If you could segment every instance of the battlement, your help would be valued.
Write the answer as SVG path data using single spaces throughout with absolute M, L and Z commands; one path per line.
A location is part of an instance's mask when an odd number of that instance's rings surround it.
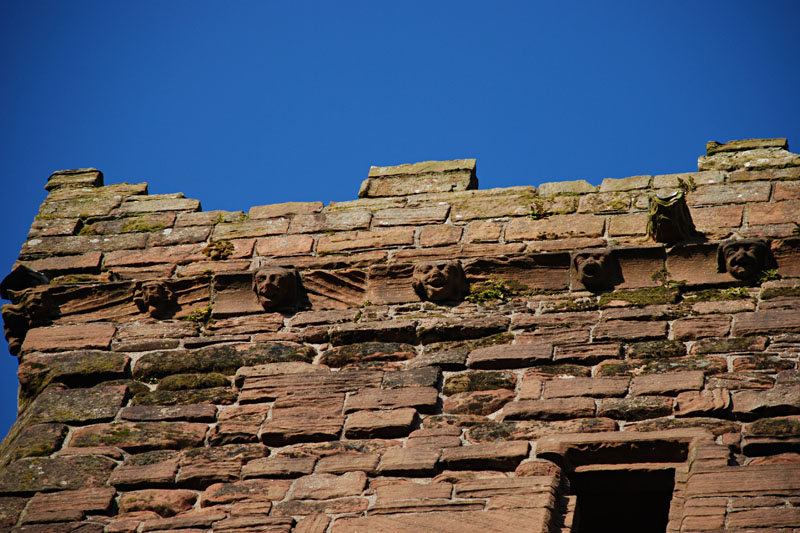
M 695 173 L 607 178 L 597 187 L 583 180 L 480 190 L 475 159 L 371 168 L 354 201 L 324 203 L 313 201 L 255 206 L 243 211 L 202 211 L 200 201 L 177 194 L 148 195 L 147 184 L 105 184 L 102 171 L 83 169 L 55 172 L 14 269 L 0 285 L 7 338 L 20 363 L 19 419 L 0 447 L 0 526 L 23 531 L 153 531 L 157 530 L 325 532 L 459 530 L 573 531 L 601 496 L 596 479 L 615 486 L 620 499 L 632 478 L 651 480 L 666 503 L 663 525 L 669 531 L 800 526 L 800 233 L 800 156 L 789 151 L 786 139 L 752 139 L 708 144 Z

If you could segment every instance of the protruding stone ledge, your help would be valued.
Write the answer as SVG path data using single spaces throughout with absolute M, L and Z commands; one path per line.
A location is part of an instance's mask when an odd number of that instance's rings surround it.
M 368 177 L 362 184 L 359 193 L 359 198 L 371 198 L 393 196 L 404 196 L 423 193 L 448 192 L 477 189 L 476 159 L 460 159 L 451 161 L 431 161 L 387 167 L 371 167 Z
M 81 169 L 75 169 L 56 171 L 50 176 L 44 190 L 51 191 L 62 188 L 97 187 L 102 187 L 104 183 L 102 171 L 92 168 L 85 168 Z
M 769 139 L 752 139 L 736 140 L 723 143 L 719 143 L 715 141 L 708 141 L 706 145 L 706 155 L 710 156 L 722 152 L 729 152 L 742 151 L 763 148 L 778 148 L 788 150 L 788 143 L 786 138 L 773 138 Z

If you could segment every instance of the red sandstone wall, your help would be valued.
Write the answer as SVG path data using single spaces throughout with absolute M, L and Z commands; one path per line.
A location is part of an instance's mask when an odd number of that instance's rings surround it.
M 147 184 L 103 184 L 102 174 L 91 169 L 54 174 L 18 263 L 47 276 L 48 284 L 19 268 L 4 281 L 6 335 L 20 360 L 20 416 L 0 449 L 0 527 L 17 531 L 301 531 L 577 531 L 581 512 L 576 488 L 586 472 L 675 472 L 668 531 L 800 528 L 800 215 L 800 160 L 781 139 L 710 143 L 696 173 L 605 180 L 598 188 L 581 181 L 480 191 L 473 159 L 372 169 L 357 200 L 327 205 L 317 202 L 256 206 L 248 212 L 201 212 L 199 202 L 176 195 L 147 195 Z M 647 238 L 648 197 L 683 190 L 698 236 L 669 246 Z M 422 302 L 412 287 L 414 264 L 440 259 L 459 260 L 471 293 L 461 302 Z M 742 281 L 719 269 L 717 250 L 723 239 L 766 238 L 771 256 L 756 280 Z M 252 288 L 252 272 L 263 266 L 293 267 L 298 270 L 300 294 L 296 308 L 265 311 Z M 573 258 L 584 249 L 607 249 L 618 271 L 612 283 L 590 292 L 581 282 Z M 141 295 L 151 288 L 162 296 L 149 300 Z

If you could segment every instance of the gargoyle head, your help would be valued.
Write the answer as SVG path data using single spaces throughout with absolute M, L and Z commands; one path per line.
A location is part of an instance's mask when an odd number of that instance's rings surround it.
M 153 317 L 161 317 L 167 314 L 174 304 L 174 296 L 172 290 L 163 281 L 146 281 L 136 285 L 134 292 L 134 302 L 140 311 L 148 314 Z
M 735 278 L 741 280 L 751 280 L 756 278 L 764 268 L 768 266 L 770 261 L 769 248 L 764 239 L 748 239 L 732 240 L 721 243 L 718 249 L 718 272 L 728 272 Z
M 573 262 L 579 281 L 587 288 L 591 290 L 599 289 L 610 285 L 614 282 L 616 270 L 615 260 L 608 250 L 595 250 L 576 253 L 573 258 Z
M 412 285 L 416 293 L 422 300 L 437 301 L 450 301 L 459 300 L 465 292 L 467 284 L 466 279 L 461 263 L 453 260 L 441 260 L 439 261 L 429 261 L 416 264 L 414 268 Z
M 273 310 L 283 308 L 293 307 L 297 302 L 297 286 L 298 276 L 296 270 L 279 267 L 265 267 L 256 271 L 253 276 L 253 289 L 256 293 L 261 304 L 265 310 Z

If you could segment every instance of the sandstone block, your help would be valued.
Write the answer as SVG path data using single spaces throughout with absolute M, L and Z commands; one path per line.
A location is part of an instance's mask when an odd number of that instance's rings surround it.
M 315 457 L 307 456 L 305 457 L 279 457 L 261 458 L 253 460 L 244 465 L 241 473 L 244 478 L 262 477 L 279 478 L 292 478 L 311 473 L 317 460 Z
M 278 257 L 310 254 L 312 250 L 314 241 L 313 237 L 306 235 L 283 235 L 281 236 L 267 237 L 259 238 L 256 242 L 255 251 L 258 256 Z
M 531 419 L 542 420 L 563 420 L 575 418 L 595 417 L 595 401 L 590 398 L 576 397 L 578 398 L 564 398 L 537 400 L 525 400 L 509 403 L 504 406 L 501 415 L 501 420 L 527 420 Z
M 741 225 L 744 208 L 742 205 L 722 205 L 712 207 L 694 208 L 690 209 L 692 219 L 697 230 L 701 232 L 708 232 L 713 233 L 725 228 L 737 228 Z
M 55 458 L 25 458 L 15 462 L 5 468 L 0 474 L 0 494 L 13 493 L 31 493 L 43 491 L 58 491 L 83 489 L 104 486 L 116 464 L 113 460 L 105 457 L 89 455 L 85 456 L 59 457 Z
M 529 218 L 515 218 L 508 223 L 505 233 L 506 240 L 510 242 L 521 240 L 547 240 L 570 237 L 602 237 L 605 225 L 605 218 L 591 214 L 571 214 L 569 215 L 555 215 L 542 219 L 536 220 Z
M 271 219 L 242 221 L 243 222 L 225 223 L 216 224 L 211 238 L 216 241 L 268 236 L 271 235 L 278 235 L 286 233 L 289 227 L 289 219 L 284 217 Z
M 687 203 L 690 207 L 710 205 L 735 204 L 753 202 L 765 202 L 769 200 L 770 184 L 766 182 L 752 182 L 750 183 L 722 184 L 717 184 L 702 186 L 687 194 Z
M 748 206 L 748 221 L 751 226 L 756 225 L 778 224 L 789 223 L 800 223 L 800 200 L 787 200 L 768 203 L 754 203 Z
M 426 447 L 414 448 L 403 448 L 395 447 L 387 450 L 382 456 L 380 465 L 377 472 L 382 475 L 402 475 L 406 476 L 427 475 L 433 473 L 441 453 L 439 449 Z
M 69 519 L 76 515 L 79 521 L 84 517 L 85 513 L 105 514 L 110 510 L 116 491 L 113 487 L 97 487 L 78 490 L 71 490 L 54 493 L 37 493 L 31 500 L 26 509 L 25 522 L 49 522 L 61 517 Z
M 714 415 L 725 411 L 729 408 L 731 400 L 729 392 L 725 389 L 680 392 L 677 396 L 675 403 L 675 416 L 691 416 Z
M 340 518 L 333 525 L 332 533 L 358 533 L 366 531 L 379 531 L 387 533 L 396 533 L 414 531 L 437 531 L 437 533 L 460 533 L 466 531 L 473 533 L 487 533 L 499 531 L 547 531 L 550 514 L 547 509 L 515 509 L 509 510 L 474 511 L 454 510 L 438 512 L 406 513 L 375 515 L 359 518 Z
M 653 395 L 676 395 L 677 393 L 689 390 L 699 390 L 703 388 L 704 380 L 704 372 L 699 371 L 675 372 L 667 374 L 655 374 L 636 376 L 633 379 L 631 385 L 631 394 L 634 396 Z
M 525 442 L 501 442 L 497 443 L 476 444 L 469 446 L 446 448 L 442 451 L 441 464 L 446 468 L 456 470 L 512 470 L 517 467 L 520 462 L 528 456 L 529 444 Z
M 392 438 L 408 434 L 416 418 L 416 410 L 411 407 L 391 410 L 381 411 L 359 411 L 350 415 L 345 426 L 345 437 L 350 438 Z
M 316 470 L 317 473 L 322 473 L 341 474 L 358 471 L 373 474 L 377 469 L 380 458 L 379 454 L 371 453 L 338 453 L 320 458 Z
M 290 215 L 302 215 L 318 213 L 323 209 L 323 202 L 286 202 L 283 203 L 251 207 L 249 211 L 249 218 L 254 220 L 284 217 Z
M 22 354 L 36 351 L 41 352 L 62 351 L 84 349 L 97 349 L 108 350 L 111 344 L 111 340 L 117 328 L 112 324 L 104 323 L 91 324 L 69 325 L 38 328 L 34 328 L 28 331 L 21 350 Z
M 372 215 L 369 211 L 352 209 L 343 211 L 334 212 L 297 215 L 292 218 L 290 233 L 318 233 L 336 231 L 349 231 L 369 228 Z
M 767 311 L 748 313 L 739 313 L 735 315 L 732 332 L 733 336 L 740 337 L 762 333 L 776 334 L 778 333 L 800 331 L 800 314 L 793 310 L 771 310 Z
M 125 267 L 145 265 L 152 265 L 161 263 L 184 264 L 200 261 L 207 259 L 202 253 L 204 246 L 203 244 L 187 244 L 185 245 L 180 245 L 142 250 L 121 250 L 109 252 L 105 255 L 104 266 L 109 268 L 112 267 Z
M 715 141 L 708 141 L 706 145 L 706 155 L 709 156 L 724 152 L 734 152 L 750 150 L 761 148 L 778 148 L 788 150 L 787 138 L 771 138 L 769 139 L 753 139 L 735 140 L 724 143 L 719 143 Z
M 648 175 L 640 175 L 624 178 L 620 178 L 616 179 L 612 178 L 605 178 L 602 182 L 599 188 L 599 193 L 618 191 L 623 191 L 646 188 L 649 186 L 652 176 Z
M 549 361 L 552 357 L 552 345 L 546 344 L 521 344 L 519 345 L 502 345 L 477 348 L 469 353 L 467 364 L 470 368 L 483 369 L 490 369 L 513 368 L 530 366 L 539 362 Z
M 461 159 L 450 161 L 432 161 L 387 167 L 371 167 L 368 178 L 362 183 L 359 193 L 359 198 L 371 198 L 391 196 L 401 196 L 425 193 L 438 193 L 476 189 L 478 185 L 475 169 L 475 159 Z
M 81 169 L 74 169 L 58 171 L 54 172 L 48 179 L 45 190 L 52 191 L 59 189 L 94 187 L 102 187 L 104 183 L 102 171 L 92 168 L 83 168 Z
M 419 244 L 424 247 L 452 245 L 459 242 L 463 231 L 461 226 L 443 225 L 425 226 L 420 230 L 419 239 Z
M 200 201 L 186 198 L 180 193 L 175 194 L 154 195 L 146 196 L 131 196 L 126 199 L 117 210 L 118 213 L 123 214 L 145 213 L 167 211 L 201 211 Z
M 399 227 L 395 228 L 377 229 L 369 231 L 363 231 L 345 232 L 321 236 L 317 242 L 317 253 L 328 253 L 345 252 L 354 250 L 374 248 L 383 248 L 414 244 L 414 228 Z
M 56 276 L 70 273 L 93 272 L 99 272 L 102 253 L 98 252 L 89 252 L 78 255 L 46 257 L 38 260 L 24 262 L 25 265 L 32 269 L 43 273 L 51 278 Z
M 583 344 L 555 346 L 553 361 L 557 362 L 590 363 L 595 363 L 605 359 L 612 359 L 620 356 L 621 345 L 617 343 L 594 343 L 590 344 Z
M 439 205 L 437 206 L 414 208 L 393 208 L 377 211 L 374 215 L 372 225 L 376 227 L 397 226 L 421 226 L 427 224 L 441 224 L 445 222 L 451 208 L 447 205 Z
M 238 368 L 268 363 L 294 361 L 310 361 L 314 353 L 310 347 L 288 342 L 266 342 L 266 343 L 214 345 L 194 350 L 186 350 L 178 352 L 151 352 L 144 355 L 139 359 L 133 369 L 134 379 L 145 380 L 151 378 L 160 378 L 171 374 L 217 372 L 229 375 L 234 374 Z
M 112 445 L 128 451 L 135 452 L 157 449 L 171 449 L 201 446 L 208 426 L 202 423 L 176 422 L 121 422 L 123 423 L 100 424 L 83 428 L 76 430 L 71 441 L 71 445 L 80 447 L 85 446 Z
M 505 389 L 497 389 L 488 391 L 473 391 L 457 393 L 449 397 L 444 401 L 443 408 L 443 413 L 456 414 L 464 414 L 487 415 L 494 412 L 513 399 L 515 395 L 513 391 Z
M 46 390 L 36 399 L 31 407 L 31 421 L 36 423 L 45 422 L 58 422 L 72 424 L 84 424 L 110 420 L 114 418 L 121 407 L 127 393 L 127 386 L 121 385 L 80 389 L 74 389 L 60 390 L 55 387 L 51 387 Z
M 251 479 L 232 483 L 221 483 L 212 485 L 203 491 L 201 498 L 201 507 L 209 507 L 215 505 L 224 505 L 244 500 L 249 501 L 278 501 L 283 499 L 292 484 L 292 480 L 276 480 Z
M 367 478 L 365 472 L 350 472 L 339 476 L 331 474 L 316 474 L 299 478 L 295 483 L 290 498 L 295 500 L 308 499 L 321 500 L 360 495 L 364 490 Z
M 344 411 L 346 413 L 362 410 L 393 409 L 409 407 L 415 408 L 421 412 L 432 412 L 436 407 L 438 400 L 438 390 L 433 387 L 411 387 L 409 388 L 379 389 L 363 389 L 350 395 L 345 402 Z
M 352 269 L 334 271 L 316 270 L 304 273 L 302 282 L 308 298 L 313 307 L 317 309 L 342 309 L 359 307 L 364 303 L 367 292 L 367 277 L 364 270 Z
M 629 214 L 614 215 L 610 216 L 608 232 L 609 236 L 645 235 L 647 226 L 648 217 L 648 213 L 627 213 Z
M 633 321 L 614 320 L 601 323 L 595 328 L 594 337 L 598 340 L 614 340 L 621 339 L 630 340 L 665 337 L 667 330 L 667 323 L 662 321 L 645 322 Z
M 409 320 L 394 320 L 379 322 L 363 322 L 352 324 L 336 325 L 331 331 L 331 344 L 335 346 L 373 341 L 408 343 L 416 343 L 416 322 Z
M 575 181 L 549 182 L 540 184 L 538 188 L 538 194 L 543 197 L 554 196 L 561 194 L 582 194 L 596 192 L 597 187 L 590 184 L 584 180 L 573 180 Z
M 147 489 L 125 493 L 119 499 L 119 510 L 121 515 L 139 511 L 153 511 L 164 517 L 169 517 L 191 509 L 197 499 L 197 495 L 193 491 L 183 490 Z
M 633 421 L 655 418 L 668 415 L 672 413 L 673 399 L 669 397 L 653 396 L 641 396 L 632 398 L 610 398 L 600 400 L 597 411 L 597 416 L 610 418 L 618 420 Z
M 543 399 L 574 397 L 579 396 L 601 397 L 622 396 L 626 395 L 630 381 L 628 378 L 591 378 L 574 377 L 563 379 L 556 379 L 545 383 Z
M 212 230 L 207 227 L 188 227 L 184 228 L 168 228 L 151 234 L 148 240 L 148 246 L 171 246 L 196 243 L 205 242 Z
M 730 315 L 708 315 L 704 316 L 683 318 L 676 320 L 673 324 L 673 331 L 675 339 L 695 339 L 705 337 L 726 337 L 729 331 L 731 319 Z
M 732 393 L 733 401 L 733 412 L 739 417 L 746 419 L 757 417 L 783 415 L 800 413 L 800 389 L 796 386 L 777 386 L 773 389 L 764 391 L 752 390 L 740 391 Z

